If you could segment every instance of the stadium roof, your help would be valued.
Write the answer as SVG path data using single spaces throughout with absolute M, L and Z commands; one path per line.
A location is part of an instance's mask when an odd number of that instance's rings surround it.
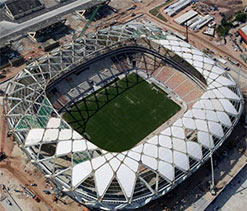
M 75 41 L 66 45 L 29 65 L 10 82 L 7 88 L 9 107 L 7 116 L 10 128 L 14 130 L 18 141 L 23 146 L 25 151 L 46 175 L 59 185 L 61 189 L 79 198 L 93 206 L 108 209 L 136 208 L 145 204 L 170 190 L 186 178 L 193 172 L 205 161 L 209 158 L 211 152 L 215 151 L 229 135 L 238 121 L 242 112 L 243 102 L 242 95 L 235 81 L 220 67 L 210 58 L 189 44 L 152 26 L 130 25 L 131 24 L 99 31 L 96 35 L 85 37 L 83 41 Z M 153 49 L 156 45 L 173 52 L 193 66 L 206 79 L 207 87 L 204 93 L 194 105 L 184 113 L 182 117 L 165 129 L 144 142 L 138 144 L 131 149 L 120 153 L 114 153 L 101 149 L 84 138 L 67 124 L 52 106 L 45 94 L 46 86 L 51 82 L 47 78 L 52 79 L 60 77 L 70 70 L 70 65 L 75 66 L 82 57 L 92 58 L 94 52 L 100 52 L 105 49 L 101 42 L 92 45 L 92 40 L 102 39 L 102 35 L 108 39 L 108 49 L 116 48 L 126 41 L 135 39 L 140 40 L 145 39 L 150 40 L 149 44 Z M 146 169 L 149 176 L 154 175 L 156 186 L 152 186 L 140 176 L 142 169 Z M 40 154 L 40 149 L 47 144 L 54 149 L 54 154 L 48 156 Z M 58 160 L 64 156 L 71 159 L 67 167 L 56 166 Z M 112 193 L 108 193 L 108 189 L 113 186 L 125 197 L 118 198 Z M 92 193 L 84 181 L 89 181 L 95 189 L 97 196 L 93 198 Z M 86 156 L 78 163 L 73 162 L 78 152 Z M 136 198 L 136 194 L 140 187 L 145 188 L 146 193 Z M 106 192 L 112 197 L 105 199 Z M 84 49 L 93 49 L 95 50 L 88 52 Z M 196 164 L 192 164 L 190 160 L 194 160 Z M 90 48 L 84 46 L 89 44 Z M 73 59 L 69 61 L 70 55 Z M 177 175 L 177 171 L 182 174 Z

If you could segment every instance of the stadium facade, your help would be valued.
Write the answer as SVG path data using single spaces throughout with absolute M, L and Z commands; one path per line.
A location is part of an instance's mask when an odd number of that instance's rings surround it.
M 78 39 L 55 50 L 49 54 L 38 59 L 29 65 L 13 79 L 9 83 L 6 90 L 7 95 L 5 107 L 7 120 L 10 129 L 14 134 L 19 145 L 38 169 L 55 183 L 58 188 L 79 202 L 89 206 L 108 210 L 117 209 L 132 209 L 140 207 L 165 194 L 176 186 L 197 170 L 226 139 L 231 133 L 240 118 L 243 108 L 243 99 L 240 89 L 231 76 L 215 63 L 215 61 L 192 46 L 176 37 L 153 26 L 132 24 L 105 29 Z M 172 67 L 187 75 L 203 89 L 203 94 L 174 122 L 157 134 L 153 134 L 150 138 L 138 144 L 129 150 L 117 153 L 111 152 L 101 149 L 83 137 L 64 121 L 61 115 L 61 110 L 66 109 L 67 104 L 83 98 L 89 92 L 93 92 L 94 86 L 85 89 L 69 100 L 63 103 L 63 96 L 58 96 L 54 87 L 60 81 L 75 86 L 72 75 L 79 71 L 83 71 L 99 59 L 123 52 L 144 52 L 151 55 Z M 60 107 L 56 108 L 54 102 L 60 98 Z M 113 74 L 102 82 L 108 83 L 108 79 L 115 76 Z M 88 77 L 88 73 L 83 75 Z

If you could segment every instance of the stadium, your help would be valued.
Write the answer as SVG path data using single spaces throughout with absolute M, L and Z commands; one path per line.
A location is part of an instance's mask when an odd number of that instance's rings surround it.
M 241 116 L 244 101 L 240 89 L 231 76 L 220 67 L 212 59 L 184 41 L 152 25 L 141 25 L 133 23 L 109 28 L 78 38 L 30 64 L 9 82 L 6 91 L 7 95 L 4 106 L 8 124 L 21 148 L 31 160 L 34 165 L 61 190 L 77 201 L 90 207 L 108 210 L 121 209 L 136 209 L 167 193 L 187 178 L 209 159 L 211 154 L 218 149 L 231 133 Z

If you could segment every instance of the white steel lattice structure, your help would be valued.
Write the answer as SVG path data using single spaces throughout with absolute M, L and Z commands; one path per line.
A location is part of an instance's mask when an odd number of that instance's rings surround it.
M 232 78 L 210 58 L 189 44 L 155 27 L 132 24 L 101 30 L 95 34 L 91 34 L 67 44 L 30 64 L 12 80 L 10 81 L 6 90 L 7 96 L 5 107 L 9 128 L 14 134 L 20 146 L 36 166 L 62 190 L 77 200 L 89 206 L 105 209 L 121 209 L 141 207 L 150 201 L 165 194 L 184 180 L 202 165 L 210 156 L 225 140 L 230 134 L 240 118 L 243 108 L 243 98 L 239 88 Z M 144 142 L 138 144 L 130 150 L 119 153 L 108 152 L 99 148 L 84 138 L 63 120 L 59 112 L 55 109 L 47 95 L 47 90 L 51 84 L 72 72 L 81 64 L 88 63 L 93 63 L 95 59 L 115 51 L 129 51 L 145 51 L 166 62 L 171 66 L 191 76 L 191 80 L 195 80 L 203 88 L 204 92 L 191 107 L 186 110 L 183 115 L 165 129 Z

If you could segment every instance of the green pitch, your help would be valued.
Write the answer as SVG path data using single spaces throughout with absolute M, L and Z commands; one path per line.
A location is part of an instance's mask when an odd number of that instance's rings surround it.
M 63 115 L 64 119 L 76 130 L 83 135 L 88 134 L 86 138 L 90 138 L 91 142 L 99 147 L 112 152 L 121 152 L 130 149 L 180 110 L 180 107 L 174 102 L 167 97 L 167 94 L 155 86 L 147 82 L 137 75 L 135 74 L 130 74 L 129 76 L 117 81 L 113 82 L 106 87 L 99 90 L 86 98 L 77 104 L 77 108 L 74 104 L 70 109 L 70 115 L 68 111 Z

